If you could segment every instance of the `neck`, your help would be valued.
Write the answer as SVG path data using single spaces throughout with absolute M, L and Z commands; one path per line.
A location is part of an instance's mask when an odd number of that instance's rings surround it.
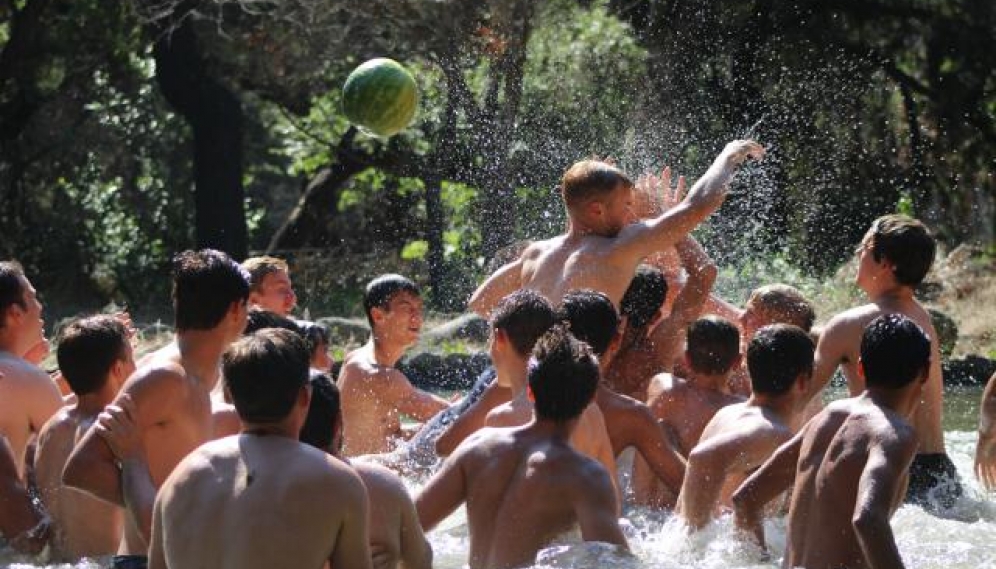
M 528 360 L 515 358 L 515 361 L 504 362 L 500 364 L 496 364 L 496 381 L 501 380 L 501 385 L 507 385 L 514 395 L 524 392 L 528 381 Z
M 30 350 L 31 346 L 24 347 L 18 340 L 17 336 L 11 333 L 7 334 L 0 333 L 0 352 L 4 352 L 12 356 L 22 359 L 25 353 Z
M 300 425 L 286 419 L 282 421 L 273 423 L 260 423 L 242 422 L 242 427 L 241 434 L 246 435 L 282 437 L 297 440 L 298 438 L 301 425 Z
M 911 390 L 905 389 L 896 389 L 892 390 L 873 388 L 867 388 L 864 396 L 876 405 L 893 411 L 905 417 L 910 417 L 918 402 L 917 398 L 908 396 Z
M 896 303 L 907 302 L 913 299 L 913 288 L 905 285 L 894 284 L 881 287 L 881 289 L 865 291 L 871 301 L 877 304 L 892 304 Z
M 729 392 L 729 383 L 728 385 L 729 374 L 700 374 L 693 371 L 687 379 L 692 384 L 702 389 L 707 389 L 727 393 Z
M 216 328 L 211 330 L 192 330 L 178 331 L 176 335 L 176 341 L 182 365 L 187 372 L 208 388 L 213 388 L 219 376 L 220 361 L 223 353 L 228 347 L 230 343 Z
M 762 407 L 771 411 L 785 424 L 790 424 L 794 414 L 795 403 L 790 394 L 786 393 L 778 396 L 774 396 L 763 394 L 752 394 L 746 404 L 757 407 Z
M 534 413 L 534 419 L 527 425 L 527 429 L 532 432 L 544 435 L 548 437 L 566 442 L 570 437 L 579 419 L 577 418 L 561 422 L 536 417 Z
M 390 367 L 394 367 L 404 354 L 407 349 L 407 345 L 393 343 L 382 337 L 373 334 L 367 344 L 368 348 L 372 354 L 374 360 L 377 364 Z
M 86 416 L 94 416 L 103 411 L 106 406 L 113 402 L 117 392 L 106 385 L 96 392 L 80 395 L 77 400 L 76 409 Z

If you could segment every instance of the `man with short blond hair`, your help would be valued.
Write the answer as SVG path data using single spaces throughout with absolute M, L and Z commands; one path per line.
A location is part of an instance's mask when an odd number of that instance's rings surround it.
M 241 265 L 249 274 L 250 289 L 249 304 L 273 312 L 287 318 L 296 305 L 297 299 L 291 282 L 289 266 L 286 261 L 275 257 L 267 256 L 247 258 Z

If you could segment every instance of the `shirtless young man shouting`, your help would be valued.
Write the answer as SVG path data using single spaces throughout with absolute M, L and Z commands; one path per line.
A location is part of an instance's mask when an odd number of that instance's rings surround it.
M 906 500 L 929 508 L 950 507 L 962 492 L 955 467 L 945 453 L 942 427 L 943 389 L 938 339 L 928 312 L 914 297 L 914 288 L 924 279 L 931 267 L 935 256 L 935 241 L 921 221 L 901 215 L 886 215 L 875 220 L 863 239 L 858 250 L 857 285 L 868 295 L 869 304 L 850 309 L 835 316 L 827 323 L 819 340 L 810 397 L 816 396 L 838 367 L 842 368 L 852 396 L 864 391 L 864 382 L 857 370 L 862 333 L 869 322 L 884 314 L 899 313 L 913 320 L 929 335 L 932 348 L 928 380 L 923 389 L 921 402 L 911 419 L 920 444 L 910 472 L 911 476 Z
M 599 379 L 597 362 L 587 345 L 571 337 L 564 326 L 556 326 L 539 340 L 534 350 L 536 364 L 530 368 L 528 382 L 535 401 L 535 418 L 527 426 L 512 428 L 485 428 L 464 441 L 429 481 L 416 498 L 416 506 L 424 528 L 431 530 L 454 511 L 460 504 L 466 502 L 470 539 L 469 565 L 471 569 L 509 569 L 532 564 L 538 551 L 564 532 L 578 525 L 584 541 L 600 541 L 627 547 L 616 517 L 617 504 L 611 478 L 601 465 L 573 449 L 568 441 L 581 413 L 592 401 Z
M 787 545 L 783 566 L 810 569 L 851 568 L 902 569 L 903 565 L 888 519 L 902 502 L 909 475 L 908 470 L 917 448 L 915 428 L 907 421 L 920 404 L 921 391 L 928 381 L 933 351 L 932 342 L 918 325 L 902 315 L 890 314 L 873 319 L 862 335 L 857 369 L 866 387 L 860 396 L 831 403 L 778 451 L 735 492 L 736 525 L 764 544 L 761 507 L 794 484 L 788 520 Z
M 450 405 L 446 400 L 415 388 L 395 366 L 406 350 L 417 342 L 422 325 L 423 306 L 420 289 L 414 282 L 400 275 L 388 274 L 377 277 L 367 285 L 364 296 L 364 307 L 371 329 L 371 336 L 367 343 L 345 357 L 338 383 L 342 396 L 346 456 L 389 452 L 402 435 L 400 415 L 404 414 L 423 422 Z
M 633 212 L 633 184 L 620 170 L 605 162 L 588 160 L 576 163 L 564 174 L 560 187 L 569 222 L 567 234 L 529 244 L 518 259 L 500 268 L 475 291 L 469 303 L 472 310 L 485 317 L 501 299 L 520 288 L 534 289 L 556 306 L 568 290 L 592 289 L 606 294 L 617 308 L 639 263 L 646 257 L 675 244 L 723 203 L 730 180 L 738 167 L 749 157 L 760 159 L 764 153 L 762 146 L 752 141 L 738 140 L 728 144 L 680 203 L 664 212 L 654 209 L 644 212 Z M 664 177 L 664 186 L 671 185 L 668 172 Z M 641 220 L 630 224 L 635 213 Z
M 211 393 L 219 378 L 221 356 L 231 343 L 239 338 L 246 324 L 248 281 L 245 271 L 225 253 L 211 250 L 181 252 L 174 260 L 173 294 L 176 334 L 174 342 L 145 358 L 114 401 L 83 438 L 68 460 L 63 476 L 65 484 L 91 493 L 100 498 L 125 507 L 127 511 L 124 534 L 115 567 L 144 567 L 151 522 L 151 510 L 156 491 L 177 464 L 190 452 L 214 436 Z M 127 419 L 135 424 L 133 437 L 106 436 L 101 424 L 104 419 L 113 421 Z
M 298 435 L 307 415 L 310 402 L 309 372 L 310 350 L 302 337 L 288 330 L 266 329 L 237 341 L 224 355 L 224 380 L 242 423 L 242 433 L 203 444 L 179 463 L 161 487 L 155 505 L 149 569 L 215 568 L 220 569 L 268 569 L 273 568 L 320 569 L 330 562 L 334 568 L 371 569 L 367 525 L 368 507 L 364 484 L 351 468 L 329 455 L 298 441 Z

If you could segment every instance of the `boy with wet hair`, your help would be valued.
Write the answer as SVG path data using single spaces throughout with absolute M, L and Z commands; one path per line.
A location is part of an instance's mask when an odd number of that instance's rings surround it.
M 64 561 L 114 554 L 121 539 L 122 511 L 119 507 L 63 484 L 62 474 L 71 452 L 105 407 L 113 401 L 124 382 L 136 370 L 128 331 L 119 319 L 110 315 L 97 315 L 76 320 L 64 328 L 57 346 L 57 359 L 63 377 L 76 395 L 76 403 L 62 409 L 48 421 L 40 432 L 34 467 L 42 501 L 53 520 L 52 560 Z
M 13 454 L 19 477 L 23 478 L 26 451 L 30 440 L 64 403 L 58 388 L 45 372 L 25 358 L 34 347 L 45 342 L 42 308 L 35 289 L 25 275 L 21 265 L 13 261 L 2 261 L 0 265 L 0 436 L 5 436 Z
M 711 520 L 718 505 L 729 506 L 731 494 L 751 472 L 766 461 L 778 447 L 792 437 L 800 411 L 805 403 L 808 384 L 812 373 L 814 345 L 809 335 L 796 326 L 777 324 L 760 329 L 749 344 L 747 358 L 753 392 L 746 402 L 725 406 L 716 413 L 703 430 L 699 441 L 689 455 L 688 467 L 678 500 L 677 514 L 685 521 L 692 532 L 702 528 Z
M 320 567 L 328 561 L 334 567 L 371 568 L 367 524 L 368 507 L 365 486 L 353 470 L 329 455 L 297 441 L 310 405 L 309 369 L 310 353 L 304 340 L 293 332 L 280 329 L 265 329 L 235 342 L 223 358 L 224 379 L 243 425 L 241 434 L 206 443 L 182 460 L 163 484 L 155 503 L 149 567 L 155 569 L 198 566 L 223 568 Z
M 596 391 L 595 401 L 605 419 L 605 424 L 611 446 L 612 457 L 617 458 L 628 448 L 633 447 L 640 458 L 668 491 L 676 495 L 685 474 L 685 461 L 668 441 L 648 407 L 643 402 L 615 393 L 601 380 Z M 588 343 L 599 358 L 601 374 L 611 362 L 619 347 L 620 335 L 620 321 L 614 306 L 605 294 L 590 290 L 570 291 L 564 296 L 560 309 L 560 313 L 578 339 Z
M 762 507 L 791 486 L 793 490 L 788 519 L 787 543 L 784 566 L 812 569 L 853 568 L 900 568 L 904 567 L 888 520 L 902 502 L 909 469 L 918 445 L 915 429 L 909 422 L 928 379 L 934 348 L 926 333 L 912 320 L 896 313 L 875 318 L 862 334 L 858 372 L 864 379 L 865 390 L 859 396 L 831 403 L 778 451 L 735 492 L 736 525 L 764 545 Z
M 300 441 L 328 453 L 353 467 L 366 488 L 370 506 L 369 530 L 370 546 L 375 567 L 395 569 L 402 565 L 406 569 L 430 569 L 432 558 L 432 550 L 423 533 L 412 499 L 402 481 L 394 472 L 382 466 L 358 460 L 351 461 L 341 456 L 343 424 L 339 390 L 326 374 L 313 372 L 310 379 L 312 395 L 307 417 L 300 433 Z
M 250 289 L 249 302 L 251 306 L 261 308 L 278 314 L 287 317 L 295 307 L 297 300 L 290 278 L 289 267 L 285 260 L 269 256 L 248 258 L 241 265 L 249 273 Z
M 924 224 L 917 220 L 903 215 L 887 215 L 876 219 L 862 240 L 857 252 L 858 259 L 857 284 L 869 298 L 869 303 L 843 312 L 831 318 L 822 332 L 817 349 L 814 377 L 809 396 L 813 397 L 827 384 L 838 366 L 844 373 L 852 396 L 862 393 L 865 384 L 857 370 L 860 344 L 864 329 L 874 319 L 884 314 L 897 313 L 910 318 L 926 332 L 931 341 L 930 371 L 921 402 L 911 419 L 919 441 L 919 447 L 911 468 L 906 500 L 934 511 L 951 507 L 962 492 L 957 471 L 945 451 L 942 426 L 943 392 L 939 345 L 929 312 L 914 298 L 914 288 L 925 278 L 933 263 L 936 246 L 933 238 Z
M 687 345 L 684 357 L 688 377 L 680 378 L 671 374 L 660 374 L 654 377 L 649 388 L 648 406 L 681 455 L 687 458 L 708 423 L 722 407 L 743 401 L 729 391 L 728 379 L 741 362 L 739 329 L 729 321 L 716 316 L 706 316 L 690 324 L 687 331 Z M 637 462 L 634 466 L 634 490 L 638 502 L 663 507 L 673 507 L 678 493 L 668 493 L 655 482 L 644 464 Z
M 568 441 L 582 412 L 592 401 L 599 379 L 598 362 L 588 346 L 572 337 L 564 326 L 557 325 L 540 338 L 532 352 L 536 362 L 528 370 L 528 385 L 535 401 L 535 417 L 528 425 L 514 428 L 485 428 L 464 441 L 416 496 L 416 506 L 424 528 L 431 530 L 463 503 L 467 504 L 470 545 L 468 564 L 471 569 L 508 569 L 533 564 L 537 552 L 557 537 L 577 525 L 584 541 L 600 541 L 627 547 L 616 517 L 617 503 L 610 476 L 598 462 L 576 451 Z
M 347 456 L 389 452 L 402 435 L 400 414 L 407 415 L 422 423 L 450 405 L 442 398 L 415 388 L 396 365 L 407 349 L 417 342 L 422 325 L 422 301 L 419 287 L 411 280 L 395 273 L 376 277 L 366 287 L 363 304 L 371 329 L 371 336 L 367 343 L 345 357 L 338 381 L 343 398 L 343 415 L 345 427 L 345 451 Z
M 73 451 L 63 473 L 63 483 L 128 509 L 123 536 L 113 567 L 142 567 L 146 566 L 152 509 L 156 492 L 183 457 L 216 435 L 211 394 L 219 379 L 222 355 L 232 342 L 240 337 L 246 324 L 249 289 L 248 273 L 225 253 L 210 249 L 180 252 L 173 260 L 173 298 L 176 334 L 173 342 L 140 360 L 137 371 L 125 382 L 113 403 L 106 408 Z M 125 429 L 111 428 L 121 424 L 134 425 Z

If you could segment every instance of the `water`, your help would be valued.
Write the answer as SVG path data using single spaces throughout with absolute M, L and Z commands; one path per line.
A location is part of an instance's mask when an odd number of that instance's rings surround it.
M 948 451 L 962 479 L 966 495 L 942 518 L 928 514 L 916 506 L 902 506 L 891 521 L 897 541 L 907 567 L 922 569 L 981 569 L 996 568 L 996 495 L 984 495 L 972 473 L 981 388 L 948 388 L 945 403 L 945 438 Z M 607 546 L 595 544 L 561 544 L 542 551 L 532 569 L 606 567 L 621 569 L 672 569 L 692 567 L 704 569 L 750 569 L 778 567 L 785 543 L 785 519 L 770 519 L 766 524 L 766 535 L 771 553 L 768 559 L 756 548 L 732 538 L 732 519 L 728 516 L 722 517 L 696 536 L 689 538 L 667 514 L 643 510 L 627 510 L 623 527 L 635 556 L 624 555 Z M 465 566 L 468 547 L 465 513 L 461 508 L 429 535 L 435 554 L 434 567 L 441 569 L 459 569 Z M 97 569 L 101 564 L 88 561 L 72 565 L 47 565 L 20 559 L 6 552 L 0 554 L 0 566 L 21 569 Z M 841 391 L 834 391 L 830 397 L 841 396 Z M 410 487 L 415 491 L 417 483 L 411 482 Z

